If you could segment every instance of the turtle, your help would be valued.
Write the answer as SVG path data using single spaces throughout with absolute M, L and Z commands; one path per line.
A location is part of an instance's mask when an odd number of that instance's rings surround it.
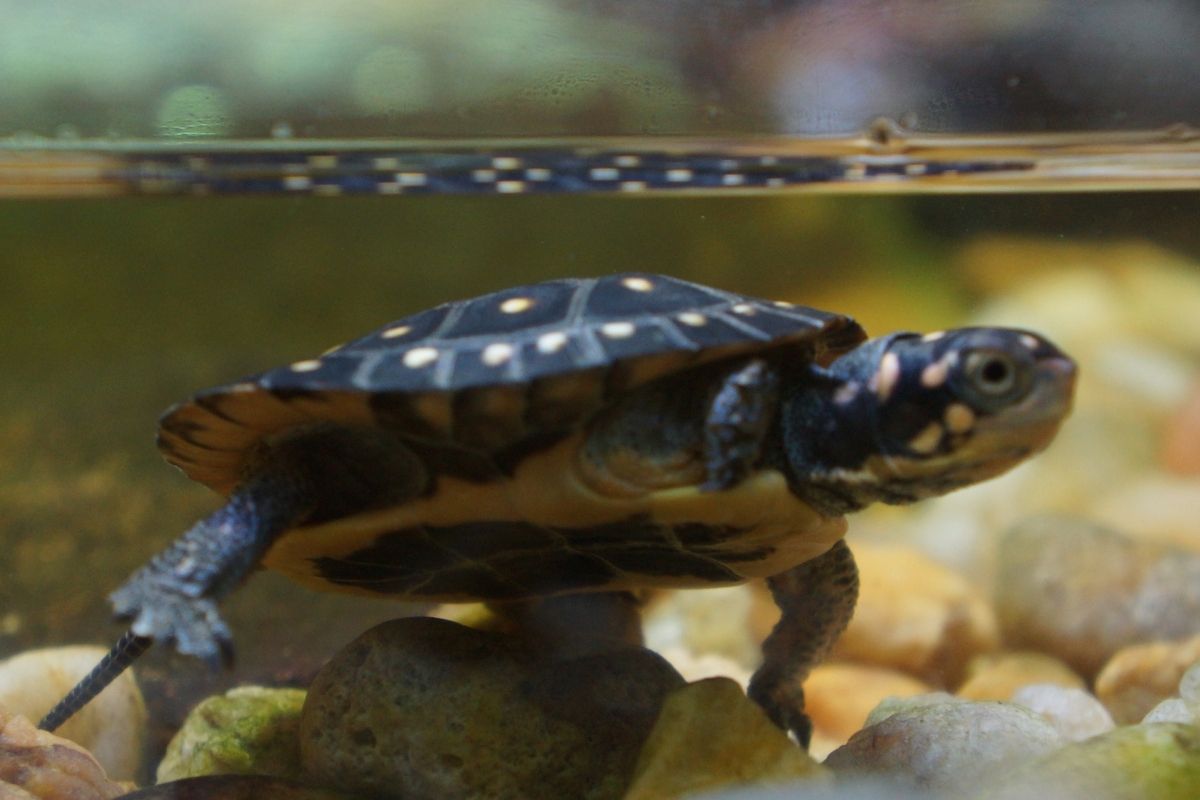
M 480 601 L 515 609 L 528 602 L 656 589 L 726 586 L 764 578 L 782 614 L 747 691 L 775 723 L 806 745 L 811 731 L 799 684 L 849 622 L 857 596 L 857 570 L 844 538 L 847 514 L 875 502 L 906 504 L 997 476 L 1048 445 L 1071 407 L 1076 369 L 1072 360 L 1044 337 L 1026 330 L 971 326 L 926 334 L 898 332 L 870 340 L 852 317 L 782 301 L 767 301 L 663 275 L 626 272 L 585 279 L 558 279 L 449 303 L 400 319 L 323 354 L 199 393 L 164 412 L 157 441 L 167 460 L 227 499 L 111 594 L 116 615 L 132 625 L 106 658 L 41 723 L 52 730 L 156 640 L 218 665 L 232 655 L 232 637 L 217 603 L 261 564 L 314 589 L 437 603 Z

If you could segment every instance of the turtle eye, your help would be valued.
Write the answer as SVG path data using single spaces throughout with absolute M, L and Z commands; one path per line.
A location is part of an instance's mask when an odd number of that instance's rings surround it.
M 1023 397 L 1030 389 L 1030 371 L 1027 364 L 1021 363 L 1005 350 L 975 350 L 967 355 L 962 372 L 962 389 L 971 403 L 982 410 L 995 411 Z

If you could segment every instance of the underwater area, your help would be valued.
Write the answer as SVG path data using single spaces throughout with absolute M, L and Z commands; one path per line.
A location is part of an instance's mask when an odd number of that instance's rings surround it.
M 1200 565 L 1200 55 L 1200 12 L 1188 3 L 902 0 L 487 0 L 379 2 L 24 4 L 0 0 L 0 660 L 0 788 L 16 797 L 579 798 L 1187 797 L 1200 794 Z M 695 591 L 651 588 L 638 596 L 641 625 L 604 650 L 557 648 L 475 604 L 439 606 L 418 596 L 371 598 L 314 590 L 262 569 L 219 604 L 237 651 L 232 665 L 214 668 L 161 644 L 61 731 L 98 760 L 29 727 L 77 682 L 129 626 L 114 620 L 108 594 L 223 499 L 166 462 L 155 443 L 160 414 L 198 392 L 281 366 L 312 364 L 329 350 L 430 307 L 543 281 L 624 274 L 660 275 L 853 317 L 872 335 L 1006 325 L 1044 335 L 1078 364 L 1072 411 L 1047 449 L 994 480 L 910 505 L 876 504 L 848 515 L 847 541 L 859 564 L 858 612 L 803 688 L 814 735 L 806 753 L 744 693 L 779 613 L 762 581 Z M 626 619 L 602 603 L 567 610 L 567 639 Z

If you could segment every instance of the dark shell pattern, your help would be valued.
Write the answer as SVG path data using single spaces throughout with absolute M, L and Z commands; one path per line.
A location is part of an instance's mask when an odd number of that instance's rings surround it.
M 798 344 L 805 357 L 823 359 L 850 348 L 865 338 L 860 326 L 848 317 L 784 302 L 761 300 L 660 275 L 629 273 L 590 279 L 555 280 L 446 304 L 400 319 L 325 354 L 205 391 L 167 411 L 160 423 L 159 444 L 167 459 L 198 480 L 224 493 L 232 489 L 247 451 L 262 438 L 296 426 L 324 420 L 379 423 L 379 398 L 400 399 L 407 413 L 389 415 L 389 421 L 407 420 L 414 436 L 438 437 L 453 427 L 453 415 L 480 413 L 490 398 L 455 404 L 454 398 L 537 386 L 552 396 L 555 382 L 592 374 L 604 397 L 680 369 L 733 355 Z M 486 450 L 494 449 L 488 441 L 461 443 Z

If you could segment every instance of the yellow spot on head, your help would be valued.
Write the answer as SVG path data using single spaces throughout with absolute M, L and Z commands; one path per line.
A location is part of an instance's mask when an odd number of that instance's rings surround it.
M 311 359 L 293 363 L 290 367 L 291 370 L 295 372 L 309 372 L 317 370 L 321 367 L 321 362 L 315 359 Z
M 881 402 L 886 402 L 899 380 L 901 372 L 901 366 L 897 354 L 888 352 L 882 357 L 878 370 L 873 379 L 875 384 L 874 388 L 878 397 Z
M 961 434 L 967 432 L 973 427 L 975 420 L 975 414 L 968 406 L 958 403 L 948 405 L 944 414 L 944 421 L 947 430 L 954 434 Z
M 627 338 L 633 335 L 635 331 L 635 325 L 627 321 L 620 321 L 606 323 L 602 325 L 600 330 L 603 335 L 609 338 L 616 339 L 620 339 Z
M 696 312 L 684 312 L 677 315 L 677 319 L 684 324 L 694 327 L 699 327 L 707 324 L 707 319 L 703 314 Z
M 532 307 L 534 302 L 530 297 L 513 297 L 502 302 L 499 307 L 502 312 L 508 314 L 512 314 L 524 312 Z
M 554 331 L 541 335 L 538 339 L 536 345 L 538 351 L 544 354 L 551 354 L 557 352 L 567 345 L 568 339 L 567 335 L 560 331 Z
M 915 452 L 921 454 L 929 454 L 935 451 L 940 443 L 943 435 L 943 428 L 938 422 L 932 422 L 919 432 L 908 444 L 909 448 Z
M 401 337 L 409 333 L 412 330 L 410 325 L 399 325 L 386 330 L 380 335 L 384 338 L 388 339 Z
M 414 368 L 419 368 L 427 365 L 438 359 L 438 354 L 437 348 L 429 347 L 419 347 L 405 353 L 403 357 L 403 362 L 407 367 Z
M 925 367 L 921 375 L 921 385 L 927 388 L 935 388 L 944 384 L 948 375 L 948 364 L 946 360 L 942 359 Z
M 648 279 L 640 277 L 628 277 L 622 280 L 622 285 L 631 290 L 641 292 L 647 292 L 653 290 L 653 283 Z
M 510 360 L 514 352 L 513 346 L 507 343 L 494 343 L 489 345 L 482 351 L 481 358 L 482 362 L 489 366 L 498 366 Z

